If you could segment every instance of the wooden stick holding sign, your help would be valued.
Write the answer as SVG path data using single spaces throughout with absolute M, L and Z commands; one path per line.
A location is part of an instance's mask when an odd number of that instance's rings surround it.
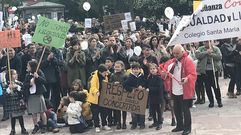
M 10 85 L 12 83 L 11 74 L 10 60 L 9 55 L 9 48 L 7 48 L 7 62 L 8 66 L 6 67 L 8 67 L 7 71 L 8 69 L 9 79 Z M 10 89 L 11 91 L 11 86 Z
M 218 87 L 215 73 L 214 61 L 212 57 L 211 59 L 211 63 L 212 65 L 213 75 L 215 84 L 215 88 L 217 88 Z M 211 41 L 209 41 L 209 49 L 212 49 Z
M 47 46 L 44 46 L 42 53 L 37 66 L 36 72 L 38 72 L 38 71 L 40 67 L 40 65 L 42 61 L 45 51 Z

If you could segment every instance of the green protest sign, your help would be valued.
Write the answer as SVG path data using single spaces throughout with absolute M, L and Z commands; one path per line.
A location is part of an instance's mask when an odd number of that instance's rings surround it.
M 66 38 L 66 36 L 70 27 L 70 24 L 60 22 L 43 17 L 40 17 L 38 21 L 37 25 L 33 38 L 33 42 L 39 43 L 45 45 L 52 47 L 58 48 L 62 48 L 64 47 L 64 43 Z

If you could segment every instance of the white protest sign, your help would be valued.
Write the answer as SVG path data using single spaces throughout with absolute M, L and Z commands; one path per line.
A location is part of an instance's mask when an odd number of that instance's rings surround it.
M 130 21 L 132 20 L 131 14 L 132 13 L 128 12 L 124 14 L 125 18 L 125 20 Z
M 131 31 L 136 31 L 136 23 L 134 22 L 130 22 L 130 27 Z
M 23 41 L 24 39 L 25 46 L 30 45 L 28 44 L 32 43 L 32 36 L 29 34 L 24 34 L 22 37 Z
M 187 16 L 183 17 L 177 28 L 168 45 L 169 46 L 171 46 L 177 44 L 183 44 L 195 42 L 199 42 L 209 40 L 213 40 L 237 37 L 241 36 L 241 3 L 240 5 L 237 1 L 225 0 L 204 0 L 200 5 L 199 9 L 195 11 L 192 15 L 193 16 Z
M 126 30 L 128 30 L 128 20 L 121 20 L 121 24 L 123 29 Z
M 86 18 L 85 21 L 85 28 L 91 28 L 92 26 L 92 22 L 91 18 Z
M 130 37 L 134 43 L 135 42 L 137 41 L 137 37 L 136 37 L 135 33 L 131 35 Z

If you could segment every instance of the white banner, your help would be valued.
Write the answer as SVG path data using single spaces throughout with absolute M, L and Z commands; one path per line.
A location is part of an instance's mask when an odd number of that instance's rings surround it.
M 85 28 L 92 28 L 92 22 L 91 18 L 85 18 Z
M 197 10 L 190 16 L 184 16 L 179 24 L 168 45 L 169 46 L 171 46 L 177 44 L 183 44 L 202 41 L 211 40 L 223 39 L 228 38 L 237 37 L 241 36 L 241 1 L 235 0 L 204 0 Z

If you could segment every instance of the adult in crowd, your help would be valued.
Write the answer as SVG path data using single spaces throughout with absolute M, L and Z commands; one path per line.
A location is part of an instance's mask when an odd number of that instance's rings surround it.
M 36 45 L 31 43 L 31 45 L 30 43 L 27 47 L 27 52 L 21 57 L 22 67 L 22 74 L 20 80 L 23 81 L 24 81 L 25 77 L 25 76 L 27 73 L 27 64 L 29 61 L 33 59 L 37 59 L 37 54 L 36 56 L 37 52 L 36 54 L 37 50 Z
M 196 58 L 198 59 L 197 70 L 203 77 L 206 91 L 210 104 L 207 106 L 211 108 L 214 107 L 214 101 L 213 96 L 212 89 L 213 87 L 215 95 L 218 105 L 218 107 L 223 107 L 223 105 L 221 99 L 221 94 L 219 85 L 218 80 L 218 72 L 221 71 L 222 67 L 222 63 L 221 62 L 222 56 L 221 52 L 219 48 L 215 46 L 210 44 L 210 41 L 205 41 L 203 42 L 204 46 L 199 47 L 195 54 L 196 54 Z M 215 73 L 215 78 L 214 76 Z
M 44 93 L 44 97 L 48 99 L 50 98 L 52 103 L 55 110 L 57 110 L 58 105 L 60 101 L 60 90 L 61 92 L 60 85 L 60 66 L 64 65 L 63 64 L 63 57 L 60 51 L 61 50 L 59 50 L 55 48 L 46 47 L 45 54 L 44 52 L 43 58 L 41 64 L 41 69 L 45 75 L 46 79 L 46 84 L 45 84 L 47 91 L 48 92 Z M 40 51 L 38 55 L 38 58 L 40 58 L 42 51 Z
M 234 81 L 236 81 L 235 76 L 236 76 L 235 73 L 235 68 L 234 57 L 235 49 L 236 45 L 235 47 L 231 42 L 231 39 L 224 39 L 223 41 L 224 45 L 223 43 L 220 49 L 223 57 L 222 56 L 223 60 L 222 59 L 223 63 L 223 67 L 224 66 L 226 70 L 226 74 L 230 77 L 230 80 L 228 88 L 228 92 L 227 94 L 229 98 L 236 98 L 236 95 L 234 94 L 234 90 L 236 82 Z
M 99 64 L 100 56 L 100 50 L 101 49 L 97 48 L 97 39 L 95 37 L 91 37 L 88 41 L 88 45 L 89 45 L 87 50 L 85 50 L 86 60 L 86 78 L 89 78 L 90 77 L 92 72 L 96 70 L 97 70 Z M 86 79 L 87 81 L 88 81 L 88 79 Z M 86 83 L 87 84 L 88 82 L 86 82 Z
M 78 39 L 73 37 L 72 39 L 71 37 L 71 46 L 68 51 L 66 56 L 67 68 L 67 75 L 68 85 L 70 89 L 71 87 L 71 85 L 74 80 L 79 79 L 81 80 L 82 84 L 82 86 L 86 87 L 86 73 L 85 69 L 86 63 L 86 58 L 85 54 L 81 49 L 81 45 L 80 47 L 79 41 Z
M 235 71 L 236 77 L 235 75 L 236 82 L 235 80 L 236 84 L 236 87 L 237 91 L 236 95 L 240 95 L 241 93 L 241 38 L 237 38 L 235 42 L 236 42 L 236 48 L 234 52 L 234 57 L 235 67 Z
M 174 111 L 176 118 L 177 124 L 176 128 L 173 129 L 172 132 L 176 132 L 183 131 L 182 135 L 187 135 L 191 133 L 191 114 L 190 109 L 192 106 L 192 99 L 194 95 L 195 89 L 195 82 L 197 77 L 196 73 L 196 69 L 192 59 L 190 57 L 189 58 L 187 53 L 182 46 L 178 44 L 173 48 L 173 52 L 174 58 L 168 61 L 165 65 L 166 70 L 162 72 L 166 77 L 165 81 L 169 82 L 168 90 L 171 91 L 174 102 Z M 172 77 L 170 76 L 165 72 L 168 71 L 174 76 Z

